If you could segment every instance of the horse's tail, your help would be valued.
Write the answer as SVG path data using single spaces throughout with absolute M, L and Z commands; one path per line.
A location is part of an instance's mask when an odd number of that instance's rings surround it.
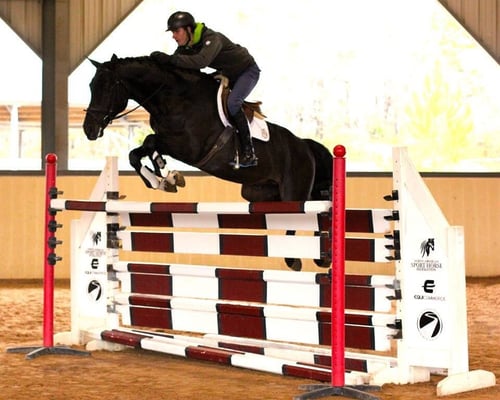
M 311 194 L 311 200 L 330 200 L 330 193 L 332 182 L 332 169 L 333 157 L 330 151 L 325 146 L 318 142 L 311 139 L 304 139 L 307 143 L 313 154 L 315 159 L 316 167 L 315 177 L 313 187 Z

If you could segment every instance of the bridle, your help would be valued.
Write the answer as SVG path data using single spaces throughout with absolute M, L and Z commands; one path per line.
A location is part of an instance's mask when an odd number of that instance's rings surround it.
M 100 128 L 101 133 L 113 121 L 121 118 L 133 112 L 145 104 L 163 89 L 166 84 L 166 80 L 150 95 L 146 99 L 130 110 L 120 113 L 114 111 L 113 106 L 118 95 L 118 90 L 121 86 L 126 92 L 130 92 L 121 79 L 118 78 L 114 72 L 108 69 L 104 70 L 114 75 L 115 81 L 110 90 L 109 102 L 108 106 L 104 108 L 90 107 L 84 110 L 89 115 L 96 121 Z M 101 121 L 94 113 L 104 114 Z
M 118 95 L 118 90 L 120 86 L 127 90 L 123 83 L 120 79 L 116 79 L 113 85 L 110 90 L 109 102 L 107 107 L 102 108 L 98 107 L 90 107 L 84 110 L 86 113 L 94 119 L 102 130 L 114 120 L 120 118 L 126 114 L 121 115 L 117 115 L 118 113 L 113 110 L 116 99 Z M 102 119 L 95 113 L 103 114 Z

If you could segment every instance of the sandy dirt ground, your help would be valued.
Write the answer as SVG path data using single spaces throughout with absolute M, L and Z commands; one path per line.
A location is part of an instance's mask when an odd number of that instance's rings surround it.
M 257 372 L 201 361 L 191 360 L 147 351 L 129 350 L 114 353 L 101 351 L 94 352 L 89 356 L 47 355 L 26 361 L 24 354 L 7 353 L 7 348 L 42 345 L 42 314 L 43 292 L 42 283 L 0 282 L 0 307 L 2 318 L 0 325 L 0 400 L 28 399 L 52 400 L 89 399 L 123 400 L 230 399 L 234 400 L 245 399 L 291 399 L 295 396 L 301 394 L 300 385 L 317 383 L 308 380 Z M 467 287 L 470 369 L 482 369 L 493 372 L 498 380 L 495 387 L 449 396 L 445 399 L 468 399 L 473 400 L 500 399 L 500 325 L 498 321 L 500 310 L 500 278 L 468 279 Z M 385 385 L 373 395 L 386 400 L 423 400 L 436 398 L 436 385 L 442 377 L 433 375 L 431 382 L 411 385 Z M 55 294 L 55 332 L 69 331 L 70 323 L 69 284 L 65 282 L 57 283 Z

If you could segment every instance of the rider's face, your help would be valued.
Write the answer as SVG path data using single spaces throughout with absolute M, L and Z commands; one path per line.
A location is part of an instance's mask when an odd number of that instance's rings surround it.
M 187 45 L 190 39 L 189 33 L 188 32 L 188 28 L 181 27 L 172 31 L 172 36 L 179 46 L 183 46 Z

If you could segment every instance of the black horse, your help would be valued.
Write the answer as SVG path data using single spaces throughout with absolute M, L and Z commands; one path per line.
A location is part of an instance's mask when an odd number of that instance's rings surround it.
M 163 160 L 160 155 L 167 155 L 222 179 L 242 184 L 241 196 L 248 201 L 299 201 L 328 199 L 332 176 L 332 155 L 323 145 L 312 140 L 299 138 L 284 127 L 268 122 L 270 140 L 266 142 L 254 140 L 255 151 L 259 161 L 255 168 L 234 169 L 230 164 L 238 147 L 236 136 L 225 128 L 219 115 L 216 99 L 219 83 L 213 76 L 197 71 L 160 66 L 149 57 L 125 58 L 121 59 L 113 56 L 110 61 L 102 63 L 91 61 L 98 68 L 90 85 L 91 99 L 84 122 L 84 131 L 90 141 L 102 136 L 107 125 L 124 114 L 119 115 L 126 107 L 129 99 L 133 99 L 150 113 L 150 126 L 155 133 L 145 139 L 143 145 L 130 152 L 130 162 L 147 186 L 158 188 L 158 183 L 162 178 Z M 141 159 L 150 156 L 155 169 L 154 173 L 142 164 Z M 174 180 L 170 180 L 171 184 L 182 186 L 184 182 L 174 174 Z

